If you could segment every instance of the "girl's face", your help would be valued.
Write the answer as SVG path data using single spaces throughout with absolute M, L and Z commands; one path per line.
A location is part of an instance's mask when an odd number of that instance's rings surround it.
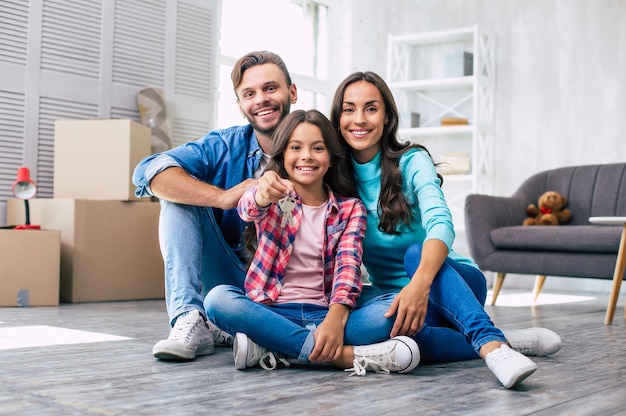
M 288 142 L 283 156 L 285 169 L 290 179 L 293 183 L 310 189 L 318 187 L 323 190 L 323 179 L 330 166 L 331 156 L 325 144 L 320 128 L 313 124 L 304 122 L 298 125 L 294 130 Z
M 360 163 L 365 163 L 371 160 L 377 153 L 381 146 L 380 141 L 383 133 L 384 127 L 387 122 L 385 105 L 381 93 L 375 85 L 369 82 L 362 80 L 349 84 L 344 93 L 341 115 L 339 121 L 340 133 L 351 148 L 355 160 Z

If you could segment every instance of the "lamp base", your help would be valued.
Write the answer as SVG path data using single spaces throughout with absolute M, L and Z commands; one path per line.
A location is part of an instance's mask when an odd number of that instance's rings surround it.
M 28 224 L 26 225 L 18 225 L 13 228 L 15 230 L 40 230 L 42 226 L 38 225 L 34 225 Z

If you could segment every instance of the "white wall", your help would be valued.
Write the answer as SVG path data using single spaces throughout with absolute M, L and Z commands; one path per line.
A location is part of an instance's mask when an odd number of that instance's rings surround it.
M 404 1 L 385 2 L 378 0 L 339 0 L 338 5 L 340 40 L 338 49 L 339 57 L 339 64 L 337 70 L 332 74 L 337 84 L 353 72 L 371 70 L 385 77 L 387 53 L 387 42 L 389 31 L 388 27 L 393 26 L 396 19 L 395 14 L 390 12 L 389 6 L 393 4 L 403 4 Z
M 495 34 L 496 56 L 495 194 L 508 196 L 531 174 L 550 168 L 572 165 L 626 161 L 626 117 L 622 116 L 626 102 L 626 2 L 619 0 L 592 1 L 588 0 L 532 0 L 512 1 L 490 0 L 404 0 L 388 2 L 388 27 L 391 33 L 400 34 L 467 26 L 477 23 L 481 29 Z
M 524 0 L 512 1 L 490 0 L 396 0 L 384 2 L 354 0 L 351 43 L 352 69 L 370 69 L 385 75 L 386 33 L 401 34 L 479 25 L 480 29 L 495 34 L 496 76 L 495 102 L 494 195 L 510 196 L 528 176 L 543 170 L 563 166 L 626 161 L 626 119 L 623 115 L 626 108 L 626 0 Z M 585 290 L 610 291 L 610 282 L 575 279 L 575 286 Z M 510 275 L 504 287 L 532 287 L 533 277 Z M 545 290 L 573 285 L 571 279 L 554 278 L 546 280 Z

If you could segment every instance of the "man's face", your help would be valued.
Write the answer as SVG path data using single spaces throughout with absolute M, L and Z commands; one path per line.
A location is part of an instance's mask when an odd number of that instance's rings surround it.
M 243 115 L 257 132 L 271 135 L 280 122 L 290 111 L 290 105 L 296 102 L 297 92 L 295 85 L 288 86 L 285 75 L 275 64 L 268 63 L 251 67 L 244 72 L 241 82 L 236 91 L 238 104 Z

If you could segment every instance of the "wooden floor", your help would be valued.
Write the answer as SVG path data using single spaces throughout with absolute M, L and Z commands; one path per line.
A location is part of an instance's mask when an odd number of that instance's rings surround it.
M 64 304 L 59 307 L 0 308 L 0 414 L 51 415 L 243 415 L 261 414 L 382 415 L 456 415 L 603 415 L 626 414 L 626 337 L 622 296 L 613 326 L 603 325 L 607 296 L 600 297 L 580 302 L 515 307 L 502 305 L 486 307 L 497 326 L 504 328 L 542 326 L 551 328 L 563 338 L 563 349 L 551 357 L 534 358 L 539 370 L 516 389 L 508 390 L 502 387 L 481 360 L 420 366 L 408 375 L 385 375 L 369 373 L 364 377 L 348 377 L 348 373 L 332 369 L 284 368 L 274 371 L 255 369 L 239 371 L 234 368 L 231 349 L 219 348 L 215 354 L 184 363 L 159 362 L 151 354 L 152 345 L 169 333 L 163 300 L 82 304 Z M 127 339 L 74 344 L 11 348 L 5 335 L 23 326 L 51 326 L 37 329 L 37 333 L 63 328 L 119 336 Z M 72 334 L 59 334 L 54 342 L 72 342 Z M 497 302 L 507 303 L 504 292 Z

